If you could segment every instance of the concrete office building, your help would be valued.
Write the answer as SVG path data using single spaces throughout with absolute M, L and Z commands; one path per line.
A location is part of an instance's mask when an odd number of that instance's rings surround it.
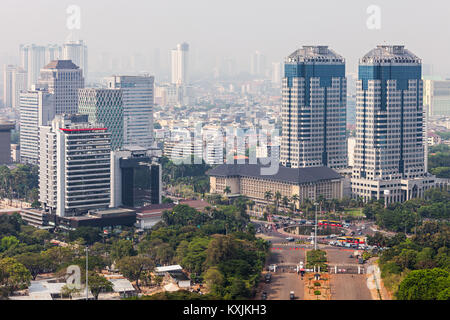
M 89 115 L 89 122 L 96 123 L 102 123 L 111 135 L 111 147 L 113 151 L 119 148 L 123 145 L 124 135 L 123 129 L 124 127 L 124 113 L 122 95 L 122 89 L 102 89 L 86 88 L 78 90 L 78 112 L 81 114 L 85 114 Z
M 153 147 L 153 115 L 154 93 L 154 76 L 114 76 L 106 79 L 108 89 L 122 89 L 123 108 L 124 120 L 124 138 L 123 145 L 137 145 L 147 149 Z
M 352 175 L 352 192 L 355 197 L 360 196 L 366 201 L 370 199 L 385 199 L 385 203 L 402 202 L 417 197 L 423 196 L 425 190 L 433 186 L 435 178 L 426 172 L 424 160 L 425 154 L 423 92 L 423 82 L 421 78 L 421 59 L 400 45 L 379 45 L 364 56 L 359 63 L 359 72 L 357 84 L 356 133 L 356 146 L 354 152 L 354 163 Z
M 11 130 L 15 129 L 15 125 L 13 122 L 9 121 L 5 118 L 0 118 L 0 165 L 9 164 L 11 163 Z
M 161 165 L 157 162 L 158 158 L 150 150 L 137 146 L 128 146 L 119 150 L 111 152 L 111 207 L 123 206 L 137 208 L 161 203 L 161 199 L 162 183 L 161 179 L 162 175 Z
M 73 114 L 78 112 L 78 89 L 84 88 L 84 84 L 83 71 L 70 60 L 54 60 L 45 66 L 41 71 L 39 81 L 37 86 L 46 89 L 51 93 L 55 95 L 54 99 L 56 114 Z
M 346 92 L 345 59 L 326 46 L 304 46 L 285 58 L 285 74 L 282 85 L 282 138 L 280 158 L 282 164 L 288 167 L 313 167 L 327 166 L 334 169 L 344 169 L 347 165 L 346 128 Z
M 56 115 L 50 126 L 40 126 L 39 185 L 39 200 L 46 211 L 59 217 L 75 216 L 85 213 L 89 210 L 107 208 L 110 203 L 111 174 L 110 169 L 110 135 L 102 125 L 88 122 L 88 115 L 81 115 L 77 114 L 69 115 Z
M 39 156 L 39 126 L 47 126 L 53 119 L 55 115 L 54 95 L 44 89 L 34 88 L 34 90 L 29 90 L 20 94 L 20 147 L 21 145 L 20 159 L 20 163 L 38 164 Z

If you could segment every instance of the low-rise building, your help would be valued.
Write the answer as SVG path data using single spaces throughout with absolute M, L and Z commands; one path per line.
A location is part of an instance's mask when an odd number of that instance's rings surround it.
M 343 197 L 343 177 L 334 170 L 327 167 L 289 168 L 280 165 L 276 174 L 268 175 L 262 175 L 263 166 L 258 164 L 224 164 L 210 170 L 206 173 L 210 176 L 210 193 L 223 194 L 228 186 L 231 195 L 242 195 L 254 201 L 257 207 L 263 208 L 274 199 L 267 201 L 265 198 L 266 191 L 270 191 L 273 195 L 277 192 L 281 193 L 282 197 L 286 196 L 290 199 L 296 194 L 298 198 L 297 206 L 308 198 L 313 201 L 322 196 L 326 199 L 339 199 Z

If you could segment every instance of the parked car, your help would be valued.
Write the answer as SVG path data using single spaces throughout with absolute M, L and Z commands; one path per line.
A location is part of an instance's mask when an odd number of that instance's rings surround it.
M 291 291 L 290 294 L 290 300 L 294 300 L 295 298 L 295 296 L 294 291 Z
M 268 272 L 265 276 L 265 281 L 266 283 L 270 283 L 271 279 L 271 274 L 269 273 Z
M 264 290 L 264 292 L 262 292 L 261 299 L 263 300 L 267 300 L 267 294 Z

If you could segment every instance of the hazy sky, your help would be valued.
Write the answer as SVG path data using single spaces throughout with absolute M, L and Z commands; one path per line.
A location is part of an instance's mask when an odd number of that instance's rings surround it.
M 0 54 L 16 55 L 20 43 L 62 43 L 69 34 L 66 24 L 67 16 L 66 9 L 70 4 L 81 7 L 81 29 L 78 36 L 87 42 L 91 56 L 106 52 L 119 55 L 152 52 L 154 48 L 160 48 L 162 55 L 179 42 L 185 41 L 202 56 L 232 56 L 243 62 L 247 61 L 251 52 L 259 50 L 267 55 L 269 62 L 280 60 L 300 46 L 307 44 L 327 44 L 346 58 L 348 71 L 354 71 L 359 58 L 379 43 L 402 44 L 422 58 L 424 63 L 434 65 L 435 72 L 450 74 L 450 2 L 446 0 L 419 1 L 415 0 L 325 0 L 319 1 L 283 0 L 104 0 L 0 0 Z M 378 5 L 381 10 L 381 29 L 372 31 L 365 25 L 369 15 L 366 11 L 370 5 Z

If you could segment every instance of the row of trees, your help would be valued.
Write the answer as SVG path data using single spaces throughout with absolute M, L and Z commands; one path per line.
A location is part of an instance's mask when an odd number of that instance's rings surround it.
M 23 199 L 37 205 L 38 197 L 38 166 L 26 165 L 19 164 L 15 169 L 10 169 L 6 166 L 0 166 L 0 197 L 8 199 Z
M 382 201 L 372 201 L 364 207 L 363 212 L 368 219 L 375 219 L 378 226 L 391 231 L 409 233 L 414 232 L 425 220 L 441 220 L 448 221 L 450 217 L 450 192 L 446 190 L 432 189 L 426 191 L 424 199 L 414 199 L 401 203 L 390 204 L 386 209 Z

